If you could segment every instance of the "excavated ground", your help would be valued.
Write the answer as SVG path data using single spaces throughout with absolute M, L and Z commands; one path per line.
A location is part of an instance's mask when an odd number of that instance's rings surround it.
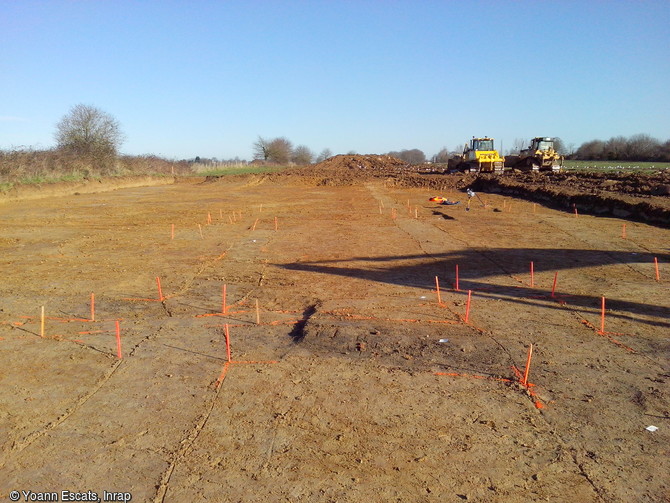
M 473 190 L 509 195 L 542 203 L 547 206 L 596 215 L 620 217 L 670 228 L 670 170 L 666 169 L 650 174 L 631 172 L 577 172 L 543 173 L 506 172 L 502 175 L 453 173 L 449 175 L 421 173 L 423 166 L 411 166 L 396 158 L 376 155 L 338 155 L 314 166 L 289 171 L 285 174 L 297 174 L 322 185 L 358 183 L 362 180 L 385 179 L 386 183 L 409 187 L 424 187 L 439 190 L 469 188 Z
M 567 211 L 499 194 L 482 194 L 467 207 L 461 188 L 473 184 L 471 176 L 419 177 L 402 165 L 358 158 L 359 168 L 317 166 L 291 174 L 211 179 L 0 203 L 3 281 L 0 285 L 0 499 L 15 491 L 130 492 L 134 501 L 307 502 L 417 501 L 422 502 L 661 502 L 670 500 L 670 375 L 669 230 L 655 225 Z M 461 203 L 445 207 L 427 201 L 436 194 Z M 530 343 L 534 350 L 526 385 L 522 383 Z M 601 331 L 601 298 L 606 302 L 605 326 Z M 44 334 L 41 327 L 41 306 L 45 308 Z

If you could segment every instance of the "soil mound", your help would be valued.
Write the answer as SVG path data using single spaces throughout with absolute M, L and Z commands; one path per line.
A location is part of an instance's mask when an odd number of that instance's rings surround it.
M 652 174 L 632 172 L 613 173 L 595 172 L 563 172 L 546 174 L 542 173 L 514 173 L 511 177 L 514 182 L 533 187 L 561 187 L 576 191 L 583 194 L 603 194 L 607 193 L 624 194 L 639 196 L 668 195 L 670 184 L 670 170 L 663 170 Z
M 321 185 L 348 185 L 367 180 L 382 178 L 400 178 L 406 173 L 417 172 L 412 166 L 401 160 L 387 155 L 336 155 L 320 163 L 305 167 L 285 170 L 277 175 L 282 176 L 300 176 L 306 181 Z
M 547 205 L 590 214 L 632 219 L 670 228 L 670 198 L 666 194 L 670 179 L 670 172 L 665 170 L 656 174 L 624 173 L 613 174 L 607 173 L 520 173 L 506 174 L 502 176 L 482 175 L 476 178 L 470 186 L 473 190 L 506 194 L 540 202 Z
M 346 170 L 371 174 L 378 174 L 385 175 L 401 173 L 405 171 L 411 170 L 411 166 L 407 163 L 397 158 L 386 155 L 337 155 L 315 165 L 315 170 Z

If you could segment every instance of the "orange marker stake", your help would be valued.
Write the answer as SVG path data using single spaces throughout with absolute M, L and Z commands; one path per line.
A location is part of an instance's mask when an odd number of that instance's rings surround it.
M 659 282 L 660 282 L 660 275 L 659 270 L 658 261 L 657 257 L 654 257 L 655 269 L 655 273 L 656 281 Z
M 534 264 L 532 260 L 530 263 L 530 287 L 533 288 L 534 286 Z
M 260 325 L 260 318 L 259 303 L 258 299 L 255 300 L 256 314 L 256 324 L 259 325 Z
M 275 231 L 278 231 L 278 220 L 276 216 L 274 218 Z
M 382 212 L 382 206 L 380 202 L 379 209 L 379 213 L 381 216 Z
M 622 225 L 622 238 L 625 239 L 626 239 L 626 225 L 624 222 Z
M 94 293 L 91 293 L 90 309 L 91 315 L 91 321 L 94 322 L 95 320 L 95 298 Z
M 159 301 L 161 302 L 166 299 L 165 298 L 163 295 L 161 286 L 160 279 L 159 277 L 156 277 L 157 284 L 159 297 Z
M 230 344 L 229 325 L 225 323 L 225 337 L 226 341 L 227 357 L 227 361 L 231 363 L 231 351 Z
M 121 338 L 120 337 L 120 327 L 118 319 L 115 323 L 116 332 L 117 352 L 117 357 L 122 360 Z
M 226 302 L 227 292 L 227 285 L 224 284 L 222 288 L 222 314 L 225 316 L 227 313 L 227 306 Z
M 456 291 L 460 291 L 459 284 L 459 267 L 457 263 L 455 266 L 455 289 Z
M 41 308 L 41 313 L 40 332 L 40 337 L 44 338 L 45 334 L 45 309 L 43 305 Z
M 574 205 L 573 207 L 574 209 L 574 213 L 576 219 L 578 216 L 578 211 L 576 205 Z
M 418 209 L 419 208 L 415 207 L 415 219 L 418 219 Z
M 536 213 L 536 205 L 537 207 L 536 203 L 533 203 L 533 213 Z
M 530 344 L 528 352 L 527 360 L 525 369 L 522 382 L 523 387 L 528 385 L 528 376 L 530 368 L 531 361 L 533 349 L 533 345 L 531 344 Z
M 204 239 L 203 232 L 202 233 L 202 228 L 201 224 L 198 224 L 200 236 L 201 236 L 201 239 Z
M 556 290 L 558 272 L 555 272 L 552 289 L 551 296 L 553 299 L 555 296 L 555 288 Z
M 393 220 L 396 220 L 397 216 L 397 213 L 396 208 L 392 208 L 392 215 L 391 215 Z
M 468 297 L 466 306 L 466 310 L 464 322 L 468 324 L 470 308 L 471 300 L 471 290 L 468 290 Z
M 438 304 L 440 305 L 442 304 L 440 292 L 439 281 L 438 276 L 435 276 L 436 290 L 437 294 Z
M 254 231 L 258 223 L 259 219 L 256 219 L 253 225 L 251 230 Z
M 171 240 L 174 240 L 174 232 L 175 228 L 174 224 L 171 224 Z
M 599 334 L 604 334 L 605 332 L 604 327 L 605 329 L 605 299 L 604 295 L 601 299 L 601 325 L 600 329 Z

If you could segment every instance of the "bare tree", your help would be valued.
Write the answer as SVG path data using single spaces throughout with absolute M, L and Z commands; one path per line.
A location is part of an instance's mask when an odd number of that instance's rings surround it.
M 116 156 L 124 138 L 119 122 L 111 115 L 95 107 L 89 105 L 77 104 L 56 125 L 55 138 L 59 148 L 81 156 L 86 156 L 92 159 L 100 160 Z
M 397 158 L 406 162 L 410 164 L 420 164 L 426 161 L 426 158 L 424 152 L 418 149 L 413 149 L 409 150 L 403 150 L 399 152 L 395 151 L 386 153 L 388 155 Z
M 268 160 L 268 154 L 269 156 L 268 147 L 269 141 L 259 136 L 256 142 L 255 141 L 252 147 L 253 149 L 253 158 L 259 160 Z
M 286 164 L 290 161 L 293 148 L 292 143 L 284 137 L 276 138 L 269 142 L 268 147 L 268 155 L 267 160 L 273 163 L 280 164 Z
M 510 153 L 516 153 L 518 154 L 519 152 L 527 147 L 526 141 L 522 138 L 515 138 L 512 148 Z
M 608 160 L 622 160 L 627 158 L 626 153 L 628 140 L 623 136 L 617 136 L 609 139 L 604 145 L 604 155 L 603 159 Z
M 314 157 L 314 155 L 311 150 L 307 147 L 303 145 L 299 145 L 294 148 L 292 153 L 291 160 L 295 163 L 299 165 L 304 165 L 311 164 Z
M 450 157 L 448 148 L 445 145 L 438 153 L 433 156 L 432 161 L 436 163 L 447 163 Z
M 553 138 L 554 144 L 554 150 L 558 153 L 562 155 L 566 155 L 567 154 L 567 150 L 565 145 L 563 141 L 560 137 L 555 137 Z
M 326 148 L 321 151 L 321 153 L 317 156 L 316 161 L 317 163 L 321 162 L 329 158 L 333 155 L 331 150 L 328 148 Z
M 577 150 L 574 157 L 581 160 L 600 160 L 604 159 L 604 151 L 605 143 L 600 140 L 594 140 L 587 142 L 583 143 Z
M 638 161 L 646 161 L 653 160 L 659 153 L 661 144 L 657 139 L 645 134 L 639 134 L 631 137 L 627 143 L 627 160 Z
M 254 159 L 260 159 L 275 164 L 287 164 L 291 159 L 293 148 L 292 143 L 284 137 L 275 138 L 270 140 L 263 138 L 259 136 L 257 141 L 253 145 L 253 149 Z
M 670 140 L 668 140 L 659 147 L 659 151 L 658 160 L 661 161 L 666 162 L 670 162 Z

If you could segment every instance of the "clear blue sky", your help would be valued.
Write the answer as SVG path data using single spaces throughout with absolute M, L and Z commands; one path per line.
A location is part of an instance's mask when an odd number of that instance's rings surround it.
M 129 154 L 155 154 L 170 158 L 215 157 L 252 159 L 252 145 L 259 135 L 266 138 L 283 136 L 314 151 L 378 153 L 419 147 L 429 157 L 445 146 L 454 150 L 472 136 L 491 135 L 508 150 L 516 139 L 542 135 L 562 137 L 566 144 L 645 133 L 664 141 L 670 138 L 670 1 L 362 1 L 233 0 L 229 1 L 0 0 L 0 148 L 22 146 L 52 148 L 55 123 L 77 103 L 91 104 L 111 114 L 120 122 L 127 139 L 120 150 Z

